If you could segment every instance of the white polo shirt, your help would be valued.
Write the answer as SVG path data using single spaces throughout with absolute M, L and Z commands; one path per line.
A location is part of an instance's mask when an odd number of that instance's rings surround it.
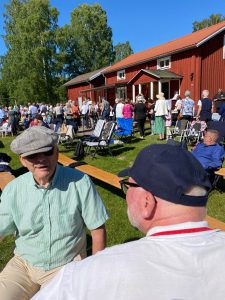
M 209 230 L 207 222 L 188 222 L 170 226 L 156 227 L 150 230 L 145 238 L 135 241 L 105 249 L 97 254 L 80 262 L 73 262 L 65 266 L 51 282 L 47 285 L 32 299 L 39 300 L 135 300 L 225 300 L 225 233 L 218 230 Z

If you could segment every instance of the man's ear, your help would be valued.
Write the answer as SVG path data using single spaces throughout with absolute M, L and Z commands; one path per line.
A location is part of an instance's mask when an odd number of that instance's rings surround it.
M 19 156 L 20 161 L 23 166 L 26 167 L 27 167 L 26 164 L 26 160 L 21 156 Z
M 59 148 L 56 146 L 55 149 L 58 156 L 59 153 Z
M 142 217 L 145 219 L 151 219 L 155 211 L 156 205 L 156 201 L 154 197 L 151 193 L 146 191 L 145 198 L 143 198 L 142 209 Z
M 56 145 L 55 147 L 55 152 L 57 157 L 57 161 L 59 157 L 59 149 Z

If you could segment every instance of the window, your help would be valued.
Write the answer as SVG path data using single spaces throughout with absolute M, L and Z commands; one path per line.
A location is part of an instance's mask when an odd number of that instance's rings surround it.
M 223 45 L 223 59 L 225 59 L 225 36 L 224 34 Z
M 117 87 L 116 92 L 116 98 L 118 98 L 121 99 L 119 98 L 126 99 L 127 97 L 127 87 Z
M 125 78 L 125 70 L 121 70 L 117 72 L 117 80 L 124 80 Z
M 157 62 L 157 69 L 167 69 L 171 67 L 171 57 L 163 57 L 165 58 L 158 59 Z

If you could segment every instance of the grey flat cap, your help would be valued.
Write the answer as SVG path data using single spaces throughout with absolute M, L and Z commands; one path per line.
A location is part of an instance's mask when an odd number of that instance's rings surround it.
M 54 131 L 43 126 L 33 126 L 24 131 L 24 132 L 14 139 L 11 144 L 10 147 L 13 152 L 18 154 L 24 157 L 34 154 L 44 152 L 46 152 L 52 149 L 55 144 L 57 144 L 58 138 L 58 136 Z

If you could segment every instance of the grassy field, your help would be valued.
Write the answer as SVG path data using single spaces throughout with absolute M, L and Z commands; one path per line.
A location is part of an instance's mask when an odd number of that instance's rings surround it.
M 107 229 L 107 242 L 108 246 L 118 244 L 139 238 L 143 235 L 129 225 L 126 213 L 126 205 L 123 194 L 118 190 L 112 187 L 98 181 L 94 181 L 101 196 L 110 215 L 110 219 L 108 220 L 106 225 Z M 139 136 L 136 132 L 131 141 L 122 145 L 113 145 L 112 149 L 114 156 L 110 156 L 105 153 L 99 153 L 94 159 L 90 156 L 85 157 L 84 160 L 87 163 L 110 172 L 116 174 L 121 170 L 132 164 L 133 161 L 139 151 L 146 146 L 153 143 L 165 143 L 157 141 L 157 136 L 153 136 L 147 135 L 144 140 L 139 140 Z M 224 222 L 225 222 L 225 199 L 224 186 L 222 186 L 223 190 L 223 194 L 218 191 L 212 191 L 209 198 L 208 209 L 208 214 Z M 22 168 L 17 156 L 11 152 L 9 146 L 13 138 L 11 137 L 5 137 L 0 139 L 0 152 L 4 152 L 11 156 L 12 160 L 10 164 L 16 176 L 22 174 L 25 170 Z M 10 236 L 3 239 L 0 243 L 0 271 L 13 254 L 14 242 L 13 236 Z M 75 149 L 75 143 L 71 144 L 65 145 L 60 145 L 60 151 L 64 154 L 73 157 L 74 147 Z M 88 234 L 88 240 L 90 245 L 90 237 Z M 149 134 L 148 130 L 146 133 Z M 89 247 L 89 253 L 90 251 L 90 246 Z

